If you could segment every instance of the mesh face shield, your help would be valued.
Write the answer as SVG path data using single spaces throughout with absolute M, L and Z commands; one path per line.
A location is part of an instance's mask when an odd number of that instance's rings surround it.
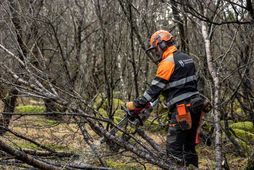
M 151 47 L 149 41 L 147 41 L 146 44 L 146 52 L 149 58 L 156 64 L 157 64 L 161 61 L 162 57 L 162 52 L 160 52 L 158 48 L 155 46 Z
M 153 62 L 157 64 L 161 61 L 163 52 L 164 51 L 168 48 L 166 47 L 168 47 L 174 43 L 169 43 L 170 41 L 174 42 L 173 40 L 174 38 L 170 32 L 165 30 L 160 30 L 153 33 L 153 34 L 150 39 L 150 40 L 146 42 L 146 53 L 150 52 L 149 53 L 148 56 Z

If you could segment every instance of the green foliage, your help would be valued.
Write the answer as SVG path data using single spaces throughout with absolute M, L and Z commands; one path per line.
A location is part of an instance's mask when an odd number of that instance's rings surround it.
M 45 112 L 45 107 L 43 106 L 26 105 L 19 105 L 21 106 L 17 106 L 15 109 L 15 112 L 28 113 L 40 113 Z
M 246 131 L 251 132 L 253 133 L 254 131 L 254 127 L 252 122 L 247 121 L 245 122 L 240 122 L 234 123 L 229 125 L 230 128 L 234 129 L 238 129 Z

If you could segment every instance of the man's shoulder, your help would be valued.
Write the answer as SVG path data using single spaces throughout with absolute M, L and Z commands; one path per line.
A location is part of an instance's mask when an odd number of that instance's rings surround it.
M 176 51 L 175 53 L 174 51 L 174 57 L 180 57 L 183 58 L 181 57 L 188 58 L 193 58 L 191 56 L 184 52 L 180 51 Z
M 165 58 L 161 61 L 161 63 L 166 62 L 174 62 L 174 57 L 173 53 L 171 54 L 170 54 Z

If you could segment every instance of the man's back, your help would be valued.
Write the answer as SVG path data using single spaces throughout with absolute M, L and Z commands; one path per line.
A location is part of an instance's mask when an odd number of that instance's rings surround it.
M 163 94 L 167 97 L 167 101 L 168 105 L 171 105 L 180 100 L 182 100 L 198 93 L 197 86 L 197 82 L 195 65 L 193 60 L 191 57 L 184 53 L 177 51 L 173 53 L 174 66 L 175 65 L 173 74 L 171 75 L 167 85 L 163 92 Z M 167 56 L 170 57 L 172 56 Z

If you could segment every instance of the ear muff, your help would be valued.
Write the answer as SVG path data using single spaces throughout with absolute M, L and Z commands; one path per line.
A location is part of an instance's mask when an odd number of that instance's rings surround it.
M 169 46 L 167 42 L 166 41 L 162 41 L 158 43 L 158 47 L 159 46 L 161 50 L 165 51 Z
M 169 40 L 171 41 L 160 41 L 158 44 L 159 47 L 164 51 L 170 46 L 174 45 L 175 43 L 173 39 Z

